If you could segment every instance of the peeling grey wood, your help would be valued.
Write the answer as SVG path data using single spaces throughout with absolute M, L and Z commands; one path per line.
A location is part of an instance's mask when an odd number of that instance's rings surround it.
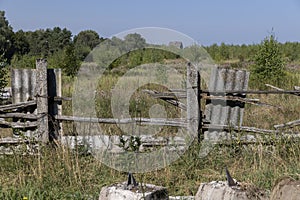
M 27 101 L 29 102 L 24 102 L 13 104 L 6 105 L 0 106 L 0 111 L 14 110 L 18 108 L 24 108 L 30 106 L 32 106 L 36 104 L 36 101 Z
M 3 128 L 20 128 L 18 129 L 27 128 L 34 128 L 38 126 L 38 123 L 36 122 L 8 122 L 3 120 L 1 121 L 0 122 L 0 127 Z
M 43 59 L 38 59 L 36 62 L 36 92 L 37 110 L 37 114 L 39 115 L 43 115 L 43 117 L 39 118 L 38 121 L 39 124 L 37 132 L 38 139 L 43 142 L 48 142 L 49 140 L 48 125 L 48 98 L 44 98 L 48 96 L 47 85 L 47 61 Z
M 293 95 L 300 96 L 300 91 L 298 90 L 286 90 L 282 91 L 276 90 L 268 90 L 270 91 L 262 90 L 244 90 L 246 91 L 240 90 L 225 90 L 221 92 L 217 91 L 210 90 L 212 91 L 206 90 L 202 90 L 201 93 L 205 93 L 213 95 L 216 95 L 220 94 L 224 95 L 233 94 L 233 95 L 240 94 L 289 94 Z
M 154 125 L 167 126 L 186 127 L 187 125 L 185 121 L 181 119 L 177 118 L 170 119 L 160 118 L 126 118 L 122 119 L 108 118 L 93 118 L 85 117 L 67 116 L 56 116 L 55 119 L 61 121 L 74 121 L 79 122 L 96 123 L 115 124 L 120 124 L 137 123 L 143 125 Z
M 168 98 L 172 99 L 176 98 L 181 99 L 182 97 L 182 99 L 186 98 L 186 90 L 185 90 L 182 92 L 175 92 L 177 91 L 173 92 L 174 91 L 170 92 L 160 92 L 149 90 L 143 90 L 143 92 L 145 92 L 151 95 L 152 97 L 157 98 Z
M 28 143 L 29 141 L 23 139 L 23 138 L 7 137 L 5 138 L 0 138 L 0 145 L 13 144 L 19 144 Z
M 6 113 L 4 114 L 0 114 L 0 118 L 12 118 L 27 119 L 36 120 L 41 117 L 43 116 L 41 115 L 30 114 L 22 113 Z
M 270 134 L 271 133 L 276 133 L 278 132 L 274 130 L 262 129 L 257 128 L 253 127 L 239 126 L 222 125 L 217 125 L 212 124 L 208 125 L 204 125 L 205 130 L 206 129 L 217 130 L 226 130 L 230 131 L 231 130 L 238 131 L 242 131 L 256 133 L 266 134 L 266 133 Z

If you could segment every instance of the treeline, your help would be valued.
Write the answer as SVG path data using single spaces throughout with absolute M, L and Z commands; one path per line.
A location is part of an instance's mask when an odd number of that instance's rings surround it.
M 117 46 L 132 49 L 132 45 L 137 48 L 147 46 L 145 39 L 137 34 L 131 34 L 127 36 L 122 40 L 117 38 L 107 39 L 100 37 L 98 33 L 92 30 L 85 30 L 81 32 L 73 37 L 72 32 L 65 28 L 56 27 L 31 31 L 26 31 L 20 30 L 15 33 L 7 20 L 6 20 L 4 11 L 0 11 L 0 59 L 1 69 L 5 66 L 11 66 L 17 68 L 33 68 L 35 65 L 35 60 L 42 57 L 47 59 L 49 67 L 54 68 L 62 68 L 65 74 L 69 76 L 74 76 L 79 68 L 81 63 L 96 46 L 105 41 L 109 46 Z M 221 45 L 214 44 L 210 46 L 204 47 L 213 60 L 218 63 L 222 63 L 230 61 L 233 63 L 237 63 L 253 61 L 261 45 L 262 44 L 240 45 L 230 45 L 222 43 Z M 169 53 L 165 51 L 158 51 L 147 49 L 147 50 L 131 52 L 110 64 L 110 69 L 119 66 L 132 66 L 150 62 L 158 62 L 165 59 L 171 59 L 178 58 L 173 53 Z M 288 62 L 300 62 L 300 43 L 296 42 L 288 42 L 283 44 L 278 43 L 281 56 Z M 95 60 L 109 60 L 110 53 L 98 56 Z M 117 47 L 115 51 L 121 51 Z
M 68 75 L 73 75 L 76 73 L 81 61 L 89 54 L 89 52 L 101 42 L 103 38 L 99 36 L 97 32 L 90 30 L 81 31 L 79 34 L 72 37 L 71 31 L 65 28 L 57 27 L 24 32 L 26 31 L 20 30 L 15 33 L 7 20 L 6 20 L 4 11 L 0 11 L 0 51 L 1 61 L 6 63 L 11 66 L 18 68 L 30 68 L 35 66 L 35 60 L 42 57 L 48 59 L 49 67 L 56 68 L 63 68 L 65 73 Z
M 205 48 L 210 55 L 216 62 L 233 61 L 238 61 L 242 62 L 247 61 L 252 61 L 252 58 L 254 58 L 261 45 L 260 43 L 258 44 L 244 45 L 246 44 L 240 45 L 230 45 L 223 43 L 219 44 L 221 45 L 214 44 Z M 298 42 L 288 42 L 284 43 L 278 43 L 280 50 L 280 52 L 284 58 L 285 58 L 287 63 L 295 62 L 299 62 L 300 60 L 300 43 Z

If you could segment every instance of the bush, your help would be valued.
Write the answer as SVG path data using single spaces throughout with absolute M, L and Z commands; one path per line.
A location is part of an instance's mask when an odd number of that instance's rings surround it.
M 260 45 L 258 51 L 254 57 L 254 64 L 252 67 L 251 72 L 252 80 L 252 84 L 255 83 L 255 86 L 261 89 L 264 88 L 264 84 L 267 83 L 273 84 L 278 86 L 282 84 L 285 79 L 286 75 L 284 58 L 281 53 L 279 44 L 274 35 L 270 35 L 270 36 L 265 38 Z

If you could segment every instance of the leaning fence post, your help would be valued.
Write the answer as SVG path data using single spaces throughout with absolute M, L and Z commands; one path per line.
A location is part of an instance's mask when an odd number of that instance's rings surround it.
M 38 120 L 38 124 L 39 123 L 37 132 L 38 140 L 44 142 L 48 142 L 49 140 L 48 125 L 48 102 L 47 81 L 47 61 L 44 59 L 37 59 L 36 62 L 36 93 L 37 109 L 37 113 L 40 117 L 41 116 Z
M 198 141 L 200 141 L 200 132 L 201 118 L 200 113 L 201 115 L 200 106 L 200 74 L 196 68 L 195 66 L 194 66 L 190 63 L 188 63 L 187 68 L 187 85 L 186 83 L 187 91 L 187 128 L 190 134 L 194 135 L 193 136 L 198 138 Z

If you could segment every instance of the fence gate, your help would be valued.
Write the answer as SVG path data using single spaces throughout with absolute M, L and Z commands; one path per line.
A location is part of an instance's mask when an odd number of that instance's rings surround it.
M 135 120 L 141 122 L 155 125 L 160 124 L 184 127 L 196 137 L 214 141 L 225 139 L 230 139 L 230 134 L 219 126 L 232 126 L 236 127 L 242 125 L 244 108 L 245 103 L 241 101 L 231 100 L 227 97 L 245 98 L 247 92 L 249 76 L 249 72 L 238 70 L 219 68 L 213 69 L 211 74 L 209 87 L 206 93 L 201 88 L 201 75 L 193 65 L 187 64 L 187 88 L 182 94 L 186 99 L 186 106 L 171 94 L 169 99 L 163 94 L 162 99 L 175 104 L 182 109 L 186 110 L 186 119 L 178 119 L 171 121 L 167 119 L 155 119 L 123 119 L 124 123 L 131 123 Z M 15 125 L 10 127 L 23 127 L 30 130 L 25 133 L 27 136 L 34 137 L 43 142 L 46 142 L 53 139 L 58 139 L 61 135 L 61 121 L 77 121 L 86 123 L 117 123 L 119 119 L 95 119 L 72 116 L 63 116 L 61 102 L 63 98 L 61 98 L 61 69 L 47 69 L 47 60 L 37 60 L 36 65 L 36 69 L 12 69 L 11 76 L 12 98 L 13 105 L 3 106 L 0 109 L 0 113 L 8 109 L 13 111 L 1 117 L 13 117 Z M 201 111 L 200 104 L 205 98 L 205 110 Z M 225 91 L 245 91 L 245 93 L 240 92 L 234 93 L 225 93 Z M 156 97 L 161 94 L 154 93 Z

